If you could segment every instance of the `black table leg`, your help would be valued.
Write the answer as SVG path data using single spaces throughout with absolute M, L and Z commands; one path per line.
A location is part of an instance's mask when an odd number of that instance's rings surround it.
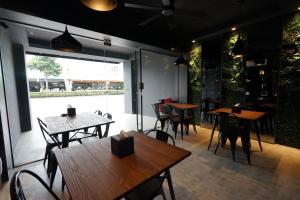
M 214 123 L 211 135 L 210 142 L 208 148 L 209 151 L 212 142 L 215 129 L 218 124 L 218 118 L 216 114 L 215 116 Z
M 193 108 L 192 113 L 193 127 L 195 133 L 197 134 L 197 132 L 195 124 L 196 123 L 195 120 L 195 113 Z
M 245 125 L 245 132 L 243 134 L 242 142 L 243 148 L 247 156 L 247 158 L 249 165 L 251 165 L 250 154 L 250 122 L 246 122 Z
M 172 181 L 171 176 L 169 168 L 168 170 L 166 170 L 167 179 L 170 192 L 171 198 L 173 200 L 175 200 L 175 195 Z
M 62 134 L 62 148 L 64 148 L 68 147 L 69 139 L 69 132 L 65 132 L 63 133 Z
M 255 131 L 256 131 L 257 138 L 261 151 L 263 151 L 262 144 L 261 146 L 260 134 L 258 126 L 257 121 L 254 122 L 255 127 Z
M 181 132 L 181 136 L 183 140 L 183 126 L 184 114 L 184 110 L 180 110 L 180 120 Z M 185 134 L 188 135 L 188 133 Z
M 96 127 L 97 133 L 98 131 L 99 138 L 100 140 L 103 136 L 102 135 L 102 130 L 100 125 L 97 125 Z

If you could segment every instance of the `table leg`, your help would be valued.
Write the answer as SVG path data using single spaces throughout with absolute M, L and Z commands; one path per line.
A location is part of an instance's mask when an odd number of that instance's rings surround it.
M 243 134 L 242 142 L 243 148 L 247 156 L 247 158 L 249 165 L 251 165 L 250 154 L 250 122 L 246 122 L 245 127 L 245 132 Z
M 195 124 L 195 113 L 193 108 L 192 112 L 192 116 L 193 124 L 194 131 L 197 135 L 197 132 Z
M 180 120 L 181 132 L 181 136 L 183 140 L 183 126 L 184 114 L 184 110 L 180 110 Z M 185 134 L 188 135 L 188 133 Z
M 172 181 L 171 176 L 169 168 L 168 170 L 166 170 L 167 179 L 170 192 L 171 198 L 173 200 L 175 200 L 175 195 Z
M 69 132 L 65 132 L 63 133 L 62 134 L 62 148 L 64 148 L 68 147 L 69 139 Z
M 96 127 L 99 137 L 100 140 L 103 136 L 102 135 L 102 130 L 100 125 L 97 125 Z
M 257 121 L 254 122 L 255 127 L 255 131 L 257 136 L 257 138 L 261 151 L 263 151 L 262 144 L 261 146 L 260 133 L 258 127 Z
M 212 131 L 210 141 L 208 148 L 209 151 L 213 138 L 213 134 L 214 136 L 215 129 L 218 124 L 218 119 L 217 115 L 215 115 L 213 128 Z

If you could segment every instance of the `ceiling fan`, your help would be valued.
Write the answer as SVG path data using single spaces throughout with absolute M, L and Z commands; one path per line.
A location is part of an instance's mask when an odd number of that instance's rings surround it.
M 180 15 L 189 16 L 193 17 L 200 18 L 204 16 L 204 12 L 186 9 L 180 9 L 175 7 L 175 0 L 161 0 L 162 6 L 163 7 L 156 7 L 138 4 L 130 3 L 125 3 L 124 6 L 130 8 L 143 9 L 148 10 L 159 11 L 159 12 L 151 17 L 140 23 L 139 22 L 139 26 L 146 26 L 161 17 L 165 18 L 170 29 L 172 30 L 176 28 L 176 25 L 174 17 L 176 15 Z

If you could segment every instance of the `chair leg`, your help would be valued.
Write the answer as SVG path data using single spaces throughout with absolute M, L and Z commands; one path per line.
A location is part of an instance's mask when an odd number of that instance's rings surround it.
M 48 157 L 48 150 L 49 152 L 48 148 L 49 150 L 49 145 L 46 146 L 45 154 L 43 162 L 44 167 L 45 165 L 45 163 Z M 49 162 L 49 161 L 48 160 L 48 162 Z
M 165 120 L 160 120 L 161 124 L 161 129 L 163 132 L 165 124 Z
M 158 119 L 157 118 L 154 126 L 155 131 L 156 130 L 157 126 Z
M 218 148 L 222 138 L 222 134 L 220 131 L 219 133 L 217 145 L 214 152 L 216 154 Z
M 235 154 L 236 142 L 237 138 L 235 137 L 231 137 L 230 139 L 229 137 L 232 154 L 232 158 L 234 162 L 235 160 Z
M 210 142 L 208 146 L 208 150 L 209 150 L 213 139 L 214 133 L 215 130 L 218 122 L 217 119 L 218 121 L 217 116 L 215 116 L 214 124 L 211 135 Z
M 51 190 L 54 182 L 54 181 L 58 165 L 55 158 L 52 159 L 52 165 L 51 163 L 52 167 L 51 165 L 52 170 L 51 170 L 50 185 Z
M 161 189 L 161 194 L 163 198 L 163 200 L 167 200 L 163 187 L 163 185 Z

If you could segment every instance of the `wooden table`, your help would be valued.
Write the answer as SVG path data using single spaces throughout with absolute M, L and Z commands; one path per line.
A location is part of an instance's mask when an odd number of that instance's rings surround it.
M 266 114 L 263 112 L 253 111 L 245 110 L 241 110 L 241 113 L 232 113 L 232 109 L 228 108 L 220 108 L 207 112 L 210 114 L 216 115 L 215 116 L 214 123 L 211 136 L 210 141 L 208 148 L 209 149 L 210 148 L 214 133 L 215 129 L 218 124 L 218 116 L 217 118 L 218 113 L 231 113 L 235 115 L 238 118 L 245 121 L 246 122 L 247 130 L 248 128 L 247 133 L 250 141 L 250 127 L 249 123 L 254 121 L 255 129 L 258 141 L 261 151 L 263 151 L 262 144 L 261 146 L 260 134 L 257 123 L 257 119 L 258 120 L 264 116 Z M 250 163 L 250 152 L 247 152 L 247 155 L 249 163 Z
M 175 109 L 179 111 L 180 119 L 181 131 L 181 135 L 183 138 L 183 124 L 184 114 L 185 110 L 191 110 L 192 112 L 193 127 L 195 132 L 197 133 L 195 123 L 195 118 L 194 109 L 198 108 L 199 106 L 200 105 L 191 104 L 175 103 L 165 103 L 165 105 L 170 105 Z M 188 132 L 185 133 L 188 135 Z
M 121 199 L 129 192 L 153 177 L 160 174 L 165 171 L 169 174 L 168 181 L 172 199 L 175 199 L 169 168 L 173 166 L 190 155 L 192 153 L 185 150 L 168 144 L 140 133 L 132 131 L 127 134 L 134 136 L 134 143 L 135 153 L 121 159 L 111 153 L 110 138 L 104 138 L 100 140 L 90 142 L 55 151 L 55 155 L 70 195 L 71 199 L 76 200 L 96 199 L 101 200 Z
M 102 138 L 102 134 L 101 125 L 104 125 L 114 123 L 114 121 L 106 118 L 95 113 L 89 112 L 91 113 L 80 113 L 76 115 L 73 117 L 66 116 L 62 116 L 46 117 L 45 120 L 46 125 L 50 135 L 57 136 L 58 134 L 62 134 L 62 146 L 63 148 L 68 147 L 69 136 L 69 132 L 85 129 L 93 127 L 96 127 L 100 138 Z

